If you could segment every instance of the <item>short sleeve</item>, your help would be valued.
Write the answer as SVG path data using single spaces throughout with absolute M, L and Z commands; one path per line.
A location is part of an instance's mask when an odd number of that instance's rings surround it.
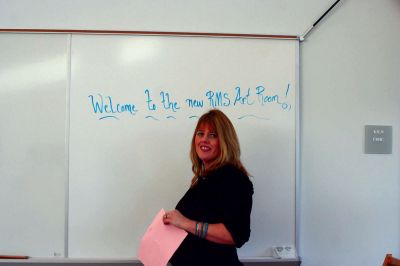
M 221 200 L 223 203 L 223 222 L 225 226 L 231 234 L 238 248 L 250 239 L 250 218 L 252 206 L 253 185 L 249 178 L 241 171 L 233 167 L 229 167 L 229 169 L 220 176 L 221 188 Z

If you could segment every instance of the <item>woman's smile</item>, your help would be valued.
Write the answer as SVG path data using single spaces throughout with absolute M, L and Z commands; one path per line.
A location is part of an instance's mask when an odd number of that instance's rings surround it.
M 217 158 L 220 152 L 219 139 L 214 128 L 208 124 L 204 124 L 199 127 L 196 133 L 195 142 L 196 152 L 199 157 L 203 162 L 206 168 L 211 163 Z

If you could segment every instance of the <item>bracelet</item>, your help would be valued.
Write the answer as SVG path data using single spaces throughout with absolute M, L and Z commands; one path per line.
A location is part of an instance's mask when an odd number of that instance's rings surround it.
M 198 229 L 199 222 L 196 222 L 195 229 L 195 235 L 198 236 L 198 232 L 199 234 Z
M 209 224 L 208 223 L 204 223 L 196 222 L 195 227 L 195 235 L 202 239 L 205 239 L 207 235 L 208 229 Z
M 205 230 L 204 230 L 202 238 L 205 239 L 207 235 L 208 229 L 208 223 L 205 223 Z
M 199 224 L 199 229 L 196 235 L 196 237 L 197 235 L 200 239 L 203 233 L 203 224 L 202 222 L 200 226 L 200 222 Z

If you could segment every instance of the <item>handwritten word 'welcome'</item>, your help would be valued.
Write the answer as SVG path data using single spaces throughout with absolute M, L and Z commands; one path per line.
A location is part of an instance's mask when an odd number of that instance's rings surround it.
M 99 118 L 99 120 L 107 118 L 113 118 L 118 119 L 117 114 L 126 113 L 133 115 L 137 112 L 136 106 L 133 104 L 128 104 L 114 103 L 111 96 L 108 96 L 104 98 L 101 94 L 98 94 L 96 99 L 93 95 L 89 95 L 90 100 L 92 105 L 93 111 L 95 114 L 99 114 L 103 115 Z

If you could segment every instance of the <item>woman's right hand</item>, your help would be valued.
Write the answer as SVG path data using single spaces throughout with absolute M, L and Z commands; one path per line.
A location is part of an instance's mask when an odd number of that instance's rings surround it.
M 184 230 L 188 230 L 191 220 L 182 215 L 179 211 L 175 209 L 175 210 L 168 211 L 164 214 L 163 219 L 163 223 L 166 224 L 174 225 L 174 226 Z

